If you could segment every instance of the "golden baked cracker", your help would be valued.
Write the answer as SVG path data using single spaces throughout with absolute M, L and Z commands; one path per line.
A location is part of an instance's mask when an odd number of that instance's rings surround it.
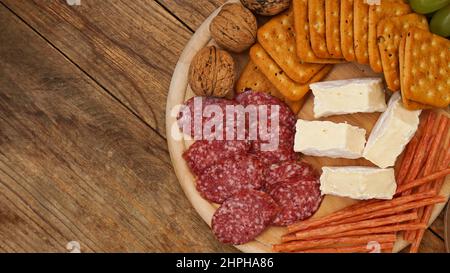
M 282 94 L 285 97 L 289 100 L 296 101 L 302 99 L 309 90 L 309 84 L 300 84 L 295 82 L 286 75 L 283 71 L 261 46 L 262 45 L 256 44 L 250 49 L 250 57 L 253 62 L 258 66 L 261 71 L 268 79 Z M 317 77 L 313 77 L 314 80 Z
M 285 74 L 284 72 L 268 54 L 261 45 L 255 44 L 250 50 L 250 57 L 253 62 L 258 66 L 261 71 L 269 80 L 287 99 L 292 100 L 300 100 L 308 91 L 308 85 L 296 83 Z
M 428 31 L 428 23 L 426 17 L 418 14 L 413 13 L 411 14 L 383 19 L 378 23 L 377 30 L 377 37 L 379 50 L 382 63 L 383 71 L 388 88 L 393 91 L 396 91 L 400 90 L 399 63 L 399 58 L 398 54 L 399 50 L 399 45 L 403 33 L 407 31 L 411 27 L 417 27 Z
M 254 63 L 250 59 L 248 63 L 242 71 L 240 76 L 236 84 L 236 93 L 242 93 L 247 89 L 251 89 L 258 92 L 266 92 L 272 95 L 278 93 L 278 91 L 264 75 Z
M 296 101 L 291 101 L 285 98 L 265 76 L 253 62 L 250 59 L 248 63 L 242 72 L 240 77 L 236 85 L 236 93 L 241 93 L 249 89 L 256 92 L 262 92 L 267 93 L 273 96 L 278 98 L 286 103 L 291 109 L 294 113 L 298 113 L 302 107 L 306 98 L 306 96 L 300 100 Z
M 308 0 L 308 14 L 310 29 L 309 27 L 310 35 L 310 40 L 312 49 L 316 56 L 320 58 L 339 58 L 336 56 L 334 56 L 328 52 L 326 42 L 326 34 L 325 27 L 326 29 L 325 18 L 325 0 Z
M 330 55 L 335 56 L 333 57 L 343 58 L 340 41 L 340 0 L 325 0 L 325 11 L 326 39 L 326 43 L 327 49 Z
M 339 59 L 325 58 L 326 59 L 319 58 L 315 55 L 311 47 L 310 38 L 309 24 L 308 15 L 308 0 L 293 0 L 294 24 L 296 40 L 297 55 L 303 62 L 312 63 L 330 64 L 343 62 Z
M 406 37 L 403 37 L 400 42 L 399 45 L 399 62 L 400 80 L 401 86 L 404 86 L 404 81 L 403 83 L 404 75 L 404 53 L 406 41 Z M 412 101 L 406 98 L 405 94 L 402 91 L 402 100 L 403 104 L 407 109 L 412 110 L 427 109 L 431 107 L 429 106 Z
M 318 82 L 320 81 L 327 76 L 330 71 L 332 70 L 333 66 L 334 65 L 327 65 L 321 69 L 309 82 L 309 84 Z
M 354 10 L 353 8 L 354 16 L 354 47 L 356 59 L 358 63 L 363 64 L 369 64 L 368 45 L 368 25 L 369 9 L 369 5 L 365 3 L 365 0 L 354 0 Z
M 342 53 L 345 59 L 350 62 L 355 60 L 354 41 L 354 33 L 353 26 L 354 16 L 353 12 L 354 0 L 341 0 L 340 17 L 340 27 L 341 47 Z
M 370 65 L 373 71 L 380 73 L 383 71 L 382 67 L 380 54 L 378 49 L 377 40 L 377 25 L 380 20 L 391 17 L 404 15 L 410 13 L 411 9 L 409 5 L 400 0 L 392 0 L 390 1 L 386 0 L 382 0 L 380 5 L 374 5 L 369 7 L 369 19 L 368 42 L 368 47 L 369 59 Z
M 289 77 L 293 80 L 299 83 L 307 83 L 316 73 L 322 69 L 324 65 L 320 64 L 304 63 L 299 59 L 296 53 L 296 48 L 294 30 L 294 20 L 292 11 L 289 11 L 273 18 L 261 27 L 258 31 L 257 37 L 260 44 Z
M 402 90 L 407 99 L 424 104 L 436 107 L 447 107 L 450 102 L 450 41 L 444 38 L 419 28 L 410 28 L 407 34 L 404 53 L 403 76 L 404 76 Z

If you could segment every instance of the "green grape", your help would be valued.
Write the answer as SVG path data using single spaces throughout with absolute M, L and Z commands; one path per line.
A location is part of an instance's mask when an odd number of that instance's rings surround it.
M 434 33 L 444 37 L 449 37 L 450 35 L 450 5 L 448 5 L 435 13 L 430 23 L 430 31 Z
M 410 0 L 409 2 L 413 10 L 418 13 L 422 14 L 426 14 L 431 13 L 440 9 L 450 4 L 450 0 Z

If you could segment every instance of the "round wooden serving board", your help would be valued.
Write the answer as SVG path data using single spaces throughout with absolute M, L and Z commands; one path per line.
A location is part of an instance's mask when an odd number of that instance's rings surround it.
M 209 30 L 209 24 L 220 9 L 210 15 L 198 29 L 185 48 L 174 71 L 167 100 L 166 113 L 166 129 L 169 151 L 176 175 L 187 197 L 204 221 L 209 225 L 213 214 L 218 206 L 202 198 L 195 188 L 195 180 L 181 154 L 193 143 L 179 138 L 180 132 L 176 123 L 177 106 L 182 104 L 194 95 L 188 84 L 188 73 L 190 62 L 199 50 L 209 44 L 213 43 Z M 255 241 L 242 245 L 235 246 L 243 252 L 272 252 L 271 245 L 280 242 L 281 235 L 285 233 L 285 228 L 271 227 L 258 237 Z M 370 67 L 352 63 L 335 65 L 332 71 L 323 81 L 332 80 L 374 76 L 382 76 L 373 73 Z M 367 130 L 367 138 L 380 113 L 371 113 L 369 114 L 355 114 L 329 117 L 324 119 L 336 122 L 345 122 L 363 128 Z M 303 156 L 302 159 L 313 165 L 316 169 L 320 170 L 322 166 L 374 166 L 365 159 L 350 160 Z M 355 202 L 350 199 L 332 196 L 326 196 L 319 209 L 313 217 L 320 217 L 341 209 Z M 313 97 L 311 94 L 297 117 L 302 119 L 313 120 Z M 248 52 L 238 55 L 234 55 L 239 72 L 248 61 Z M 438 204 L 434 209 L 430 224 L 434 221 L 446 204 Z M 450 194 L 450 178 L 447 178 L 441 193 L 448 198 Z M 393 252 L 397 252 L 407 246 L 407 242 L 398 238 Z

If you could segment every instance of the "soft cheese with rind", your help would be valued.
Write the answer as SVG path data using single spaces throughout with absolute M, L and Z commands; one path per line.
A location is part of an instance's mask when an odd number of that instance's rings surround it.
M 298 119 L 296 126 L 296 133 L 295 138 L 294 151 L 313 156 L 322 156 L 336 158 L 347 158 L 352 159 L 361 158 L 366 140 L 365 137 L 366 132 L 364 129 L 350 125 L 346 123 L 335 123 L 328 121 L 309 121 Z
M 310 87 L 314 95 L 314 114 L 315 118 L 326 117 L 326 116 L 356 113 L 360 113 L 381 112 L 385 111 L 387 107 L 385 97 L 384 87 L 381 78 L 356 78 L 358 79 L 353 79 L 322 82 L 311 84 Z
M 398 92 L 393 94 L 389 102 L 387 110 L 381 115 L 374 127 L 365 147 L 363 154 L 364 157 L 376 165 L 381 168 L 385 168 L 394 166 L 397 158 L 402 152 L 417 130 L 419 123 L 420 110 L 412 111 L 405 108 L 402 103 L 400 95 Z
M 349 167 L 323 167 L 320 179 L 321 186 L 320 187 L 322 194 L 329 194 L 361 200 L 374 199 L 392 199 L 396 191 L 397 185 L 393 168 L 383 169 L 372 167 L 360 167 L 353 166 Z

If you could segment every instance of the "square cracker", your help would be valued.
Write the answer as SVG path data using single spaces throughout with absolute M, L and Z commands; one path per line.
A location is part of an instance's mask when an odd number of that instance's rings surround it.
M 353 12 L 354 0 L 341 0 L 340 15 L 340 27 L 341 47 L 342 53 L 345 59 L 350 62 L 355 61 L 354 40 L 354 31 L 353 26 L 354 16 Z
M 293 80 L 300 83 L 306 83 L 323 68 L 324 64 L 303 63 L 298 57 L 296 53 L 296 48 L 294 30 L 294 21 L 293 14 L 291 11 L 282 14 L 273 18 L 260 28 L 257 35 L 258 41 L 266 51 L 289 77 Z
M 267 78 L 281 93 L 285 98 L 289 100 L 296 101 L 302 99 L 306 94 L 309 90 L 309 84 L 301 84 L 296 82 L 289 78 L 286 74 L 269 55 L 263 48 L 260 44 L 255 44 L 250 50 L 250 59 L 257 65 L 260 70 Z M 321 71 L 316 74 L 310 82 L 318 81 L 327 74 L 320 74 L 323 72 Z M 331 69 L 326 65 L 322 70 L 327 69 Z
M 297 50 L 297 55 L 303 62 L 329 64 L 338 63 L 343 62 L 339 59 L 325 58 L 318 58 L 314 53 L 311 47 L 310 38 L 309 24 L 308 13 L 308 0 L 293 0 L 293 6 L 295 31 Z
M 411 14 L 383 19 L 378 23 L 377 30 L 377 38 L 380 55 L 382 63 L 383 71 L 387 84 L 388 88 L 393 91 L 400 91 L 399 61 L 398 53 L 399 51 L 399 46 L 403 33 L 407 32 L 410 27 L 417 27 L 428 31 L 428 23 L 426 17 L 418 14 L 413 13 Z
M 250 59 L 248 63 L 242 72 L 240 77 L 236 85 L 236 93 L 241 93 L 249 89 L 256 92 L 262 92 L 267 93 L 273 96 L 278 98 L 286 103 L 291 109 L 294 113 L 298 113 L 302 107 L 306 98 L 306 96 L 300 100 L 296 101 L 291 101 L 286 99 L 264 75 L 254 63 Z
M 402 93 L 407 99 L 424 104 L 440 108 L 447 107 L 450 102 L 450 41 L 444 38 L 421 29 L 417 28 L 411 28 L 407 34 L 404 55 L 404 64 Z
M 400 81 L 402 88 L 404 85 L 404 81 L 403 83 L 404 77 L 404 54 L 406 42 L 406 37 L 403 37 L 400 42 L 399 45 L 399 63 Z M 402 100 L 403 104 L 407 109 L 412 110 L 427 109 L 431 108 L 430 106 L 412 101 L 406 98 L 405 94 L 402 91 Z
M 325 0 L 308 0 L 308 11 L 310 38 L 311 46 L 313 51 L 317 57 L 322 58 L 339 58 L 336 56 L 334 56 L 328 52 L 327 47 L 326 41 L 326 37 L 325 10 Z
M 378 49 L 377 40 L 377 25 L 380 20 L 391 17 L 404 15 L 410 13 L 411 9 L 409 5 L 400 0 L 382 0 L 381 5 L 371 6 L 369 8 L 369 19 L 368 42 L 368 46 L 369 60 L 372 70 L 379 73 L 383 72 L 380 54 Z
M 365 0 L 354 0 L 354 10 L 353 8 L 354 16 L 354 47 L 356 59 L 358 63 L 363 64 L 369 64 L 368 45 L 368 25 L 369 9 L 369 5 L 365 3 Z
M 340 0 L 325 0 L 325 14 L 326 36 L 326 45 L 329 53 L 334 57 L 343 58 L 341 49 L 340 36 Z

